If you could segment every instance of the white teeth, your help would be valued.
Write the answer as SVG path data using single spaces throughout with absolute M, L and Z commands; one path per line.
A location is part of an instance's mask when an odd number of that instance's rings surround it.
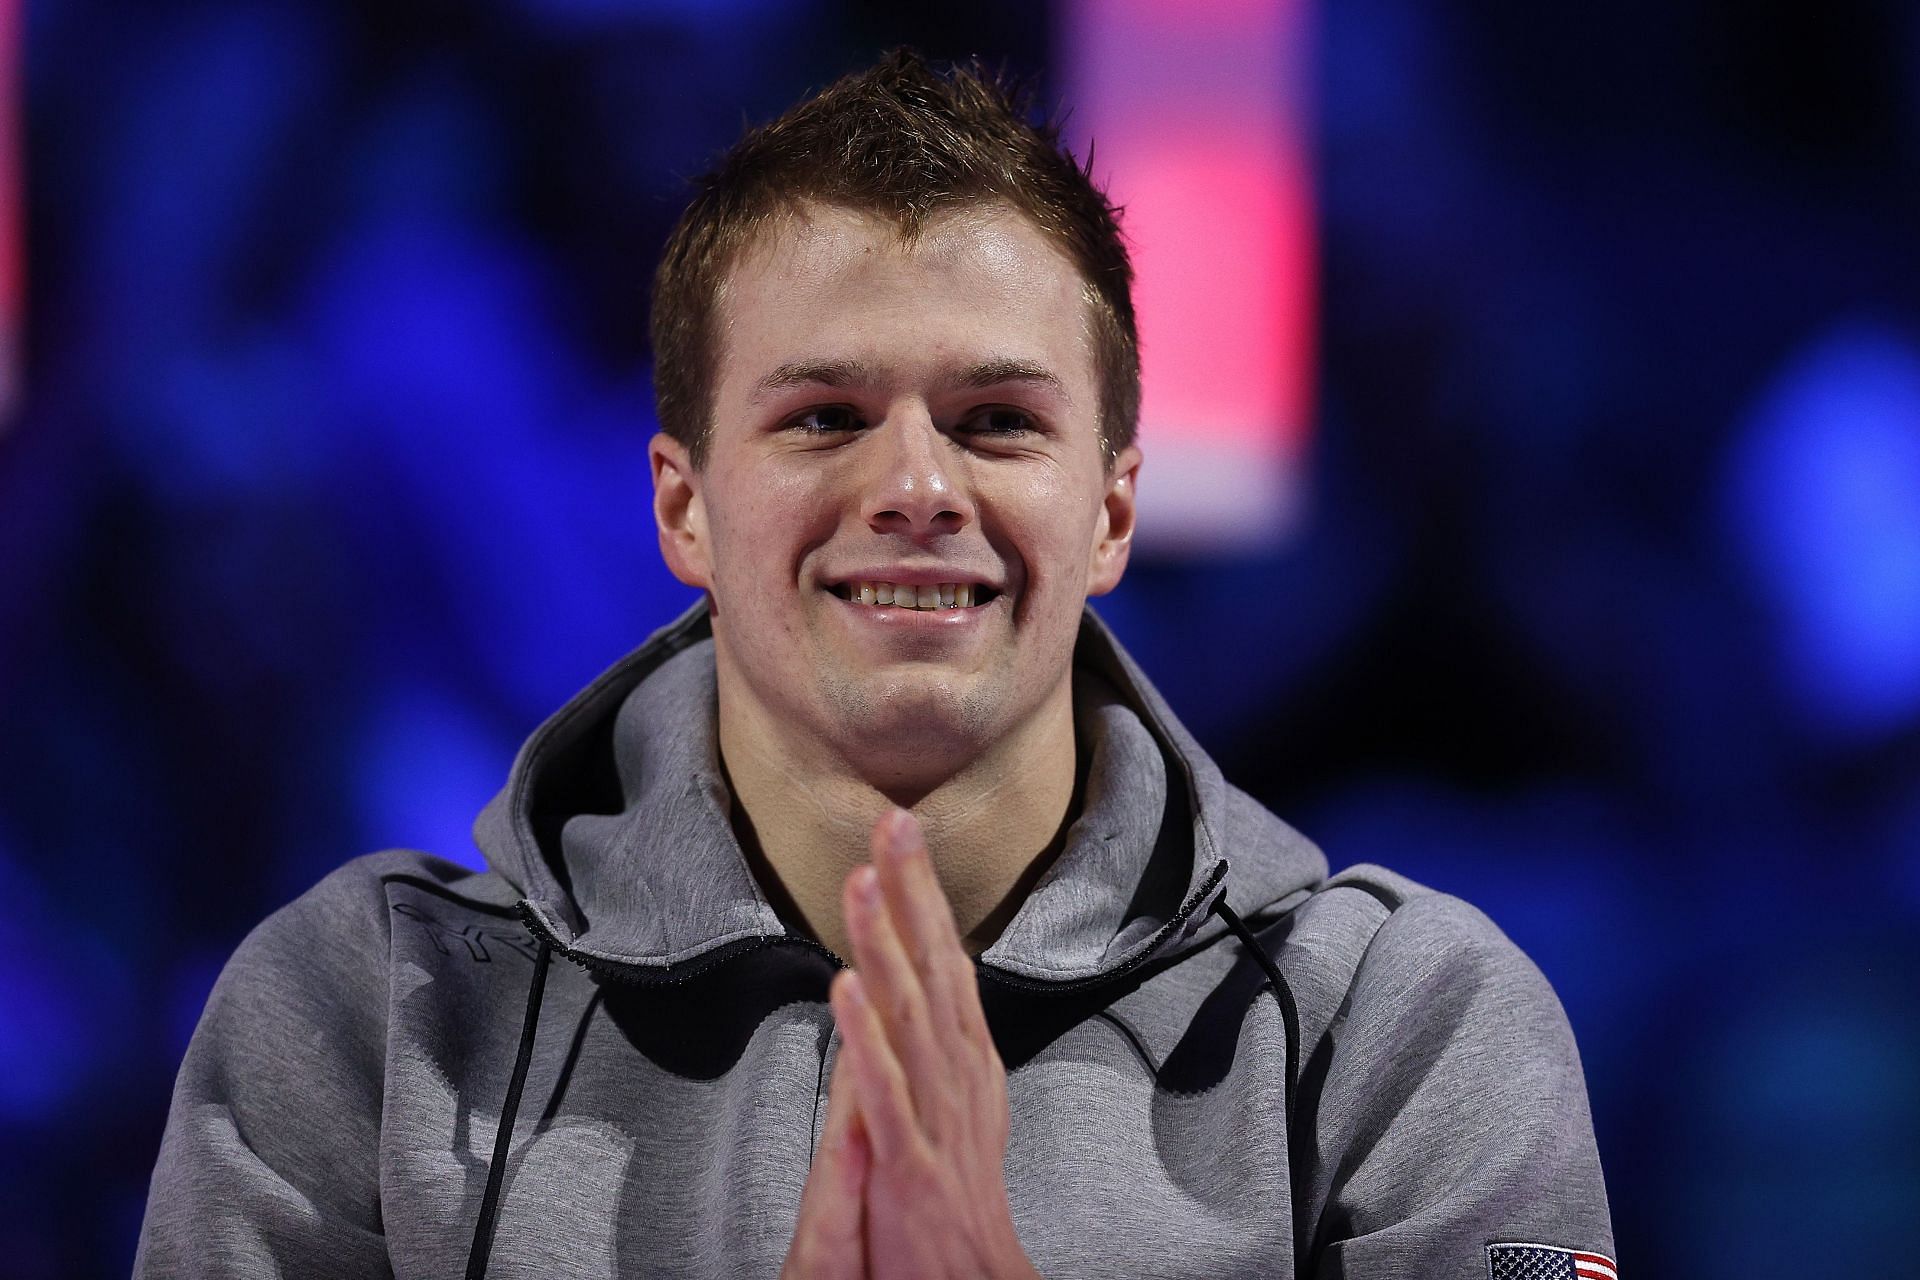
M 948 583 L 920 586 L 898 584 L 882 581 L 856 581 L 846 584 L 848 599 L 862 604 L 925 610 L 948 608 L 973 608 L 980 593 L 972 583 Z

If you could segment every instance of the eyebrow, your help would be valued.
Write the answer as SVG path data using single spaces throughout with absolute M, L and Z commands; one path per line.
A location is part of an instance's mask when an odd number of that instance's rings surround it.
M 837 387 L 870 383 L 875 380 L 873 367 L 861 361 L 844 360 L 840 361 L 800 361 L 784 363 L 758 381 L 752 398 L 757 401 L 775 392 L 798 386 L 814 385 Z
M 995 358 L 974 365 L 962 372 L 951 384 L 966 389 L 979 389 L 1007 383 L 1025 383 L 1040 386 L 1065 397 L 1067 392 L 1060 379 L 1042 366 L 1017 359 Z
M 799 386 L 821 386 L 833 388 L 873 384 L 882 381 L 880 371 L 869 363 L 857 360 L 805 360 L 784 363 L 760 379 L 755 387 L 752 399 L 758 401 L 776 392 Z M 1043 366 L 1014 358 L 996 357 L 976 363 L 941 381 L 944 387 L 974 390 L 1010 383 L 1026 383 L 1044 388 L 1065 398 L 1067 394 L 1063 381 Z

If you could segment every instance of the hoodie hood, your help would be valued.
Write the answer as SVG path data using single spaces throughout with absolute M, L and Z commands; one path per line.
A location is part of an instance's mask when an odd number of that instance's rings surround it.
M 580 963 L 641 979 L 677 980 L 744 950 L 796 939 L 762 892 L 735 837 L 717 749 L 715 672 L 710 620 L 703 600 L 621 660 L 541 725 L 520 749 L 503 789 L 480 815 L 473 832 L 491 867 L 522 895 L 522 913 L 551 946 Z M 1087 770 L 1080 809 L 1062 848 L 995 943 L 978 957 L 983 970 L 1021 986 L 1077 987 L 1109 978 L 1225 928 L 1210 908 L 1224 895 L 1249 915 L 1302 895 L 1326 876 L 1326 860 L 1310 842 L 1227 783 L 1091 609 L 1084 615 L 1074 657 L 1076 733 Z

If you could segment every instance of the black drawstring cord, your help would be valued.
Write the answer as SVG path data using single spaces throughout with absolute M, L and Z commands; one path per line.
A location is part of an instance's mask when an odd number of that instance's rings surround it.
M 1273 960 L 1238 915 L 1227 905 L 1224 896 L 1214 899 L 1211 910 L 1220 916 L 1267 975 L 1281 1010 L 1285 1029 L 1287 1057 L 1284 1076 L 1286 1108 L 1290 1121 L 1294 1114 L 1295 1075 L 1299 1068 L 1299 1032 L 1297 1008 L 1290 987 L 1286 984 Z
M 1290 1164 L 1296 1171 L 1302 1168 L 1303 1153 L 1294 1148 L 1300 1131 L 1296 1105 L 1296 1078 L 1301 1068 L 1299 1056 L 1299 1020 L 1296 1001 L 1273 960 L 1237 914 L 1228 907 L 1223 896 L 1214 901 L 1211 910 L 1219 915 L 1266 973 L 1282 1014 L 1286 1039 L 1286 1061 L 1283 1074 Z M 1305 1220 L 1305 1205 L 1295 1196 L 1295 1249 L 1300 1252 L 1302 1263 L 1298 1275 L 1316 1274 L 1317 1268 L 1310 1266 L 1316 1256 L 1309 1248 L 1309 1226 Z
M 465 1274 L 466 1280 L 484 1280 L 494 1235 L 496 1215 L 516 1117 L 530 1063 L 551 952 L 545 940 L 539 940 L 518 1050 L 500 1118 L 490 1167 Z

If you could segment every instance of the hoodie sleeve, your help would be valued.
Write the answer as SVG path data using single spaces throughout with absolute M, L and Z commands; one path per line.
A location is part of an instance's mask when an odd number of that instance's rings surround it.
M 379 1196 L 379 1146 L 387 1004 L 387 920 L 376 878 L 367 874 L 362 860 L 335 873 L 249 934 L 222 971 L 189 1046 L 178 1076 L 133 1268 L 136 1277 L 370 1277 L 391 1275 L 382 1229 Z
M 1568 1019 L 1543 975 L 1484 914 L 1455 898 L 1428 893 L 1393 909 L 1365 952 L 1342 1010 L 1320 1045 L 1308 1048 L 1300 1101 L 1310 1109 L 1317 1151 L 1307 1221 L 1314 1226 L 1310 1274 L 1321 1280 L 1575 1274 L 1576 1253 L 1612 1258 L 1612 1231 L 1582 1069 Z M 1604 1270 L 1578 1271 L 1597 1280 Z

